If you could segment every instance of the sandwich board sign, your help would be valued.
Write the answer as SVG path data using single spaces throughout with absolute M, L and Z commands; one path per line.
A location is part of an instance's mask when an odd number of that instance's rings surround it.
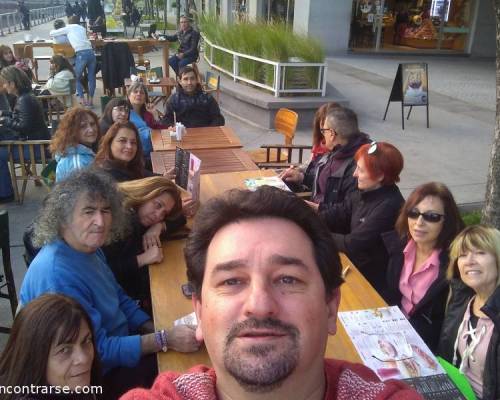
M 428 67 L 427 63 L 400 63 L 398 67 L 384 115 L 383 120 L 385 120 L 391 102 L 401 102 L 401 108 L 402 128 L 404 131 L 404 107 L 410 107 L 406 118 L 408 120 L 413 107 L 418 106 L 425 106 L 426 110 L 427 128 L 429 128 L 429 95 L 428 72 Z

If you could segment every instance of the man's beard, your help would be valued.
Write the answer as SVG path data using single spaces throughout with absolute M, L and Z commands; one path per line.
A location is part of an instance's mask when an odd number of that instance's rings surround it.
M 287 377 L 294 371 L 299 359 L 299 341 L 300 333 L 296 327 L 272 318 L 261 320 L 251 318 L 233 326 L 227 336 L 224 349 L 224 365 L 226 369 L 247 392 L 269 392 L 280 386 Z M 279 339 L 279 343 L 258 344 L 243 348 L 235 348 L 231 346 L 241 331 L 249 329 L 264 329 L 287 336 Z

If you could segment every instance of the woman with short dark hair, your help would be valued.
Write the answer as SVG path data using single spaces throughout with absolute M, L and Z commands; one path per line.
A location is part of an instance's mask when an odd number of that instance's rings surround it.
M 439 340 L 439 335 L 445 312 L 446 301 L 449 291 L 449 285 L 445 276 L 448 263 L 448 247 L 464 225 L 452 194 L 443 183 L 431 182 L 419 186 L 411 193 L 401 210 L 395 226 L 396 230 L 383 234 L 384 243 L 389 255 L 387 278 L 391 305 L 398 305 L 431 350 L 435 351 Z
M 69 297 L 58 294 L 46 294 L 34 300 L 21 309 L 14 321 L 9 339 L 3 352 L 0 357 L 0 383 L 3 387 L 36 386 L 40 394 L 45 386 L 46 391 L 66 386 L 73 390 L 77 387 L 87 387 L 91 385 L 100 385 L 100 367 L 94 339 L 92 324 L 86 312 L 76 301 Z M 16 399 L 73 398 L 74 395 L 55 395 L 50 396 L 38 395 L 33 393 L 21 395 L 4 393 L 1 399 L 10 400 Z M 80 399 L 91 399 L 100 398 L 99 394 L 81 395 Z
M 130 109 L 130 105 L 127 99 L 121 98 L 113 98 L 107 103 L 99 122 L 100 131 L 104 136 L 108 130 L 114 122 L 119 122 L 123 123 L 129 121 Z
M 403 156 L 395 146 L 385 142 L 375 142 L 362 145 L 357 151 L 354 158 L 358 164 L 353 174 L 357 179 L 358 190 L 347 195 L 343 202 L 327 206 L 319 205 L 319 215 L 328 226 L 333 233 L 333 237 L 338 250 L 345 253 L 382 297 L 387 298 L 386 272 L 388 256 L 382 241 L 382 233 L 393 230 L 400 209 L 404 200 L 396 184 L 404 165 Z M 312 207 L 317 208 L 316 203 L 311 203 Z

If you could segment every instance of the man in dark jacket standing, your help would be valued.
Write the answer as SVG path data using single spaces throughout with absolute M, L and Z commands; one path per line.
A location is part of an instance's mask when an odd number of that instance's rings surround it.
M 30 30 L 30 14 L 29 10 L 26 5 L 25 5 L 23 0 L 20 0 L 19 3 L 18 8 L 19 12 L 21 15 L 21 20 L 23 25 L 23 29 L 26 30 Z
M 171 36 L 166 36 L 167 41 L 177 41 L 178 39 L 180 45 L 177 51 L 177 53 L 170 57 L 168 62 L 177 75 L 180 69 L 185 66 L 196 61 L 198 58 L 198 44 L 200 36 L 199 32 L 193 29 L 190 24 L 190 19 L 183 15 L 180 19 L 180 27 L 178 32 Z
M 305 186 L 305 190 L 312 192 L 312 201 L 317 204 L 335 204 L 343 201 L 347 194 L 357 189 L 356 178 L 352 177 L 356 166 L 353 156 L 363 144 L 370 143 L 369 136 L 359 131 L 357 117 L 352 110 L 339 106 L 329 111 L 325 117 L 326 129 L 322 129 L 325 145 L 330 151 L 322 156 L 317 162 L 309 164 L 306 169 L 289 168 L 280 176 L 288 184 Z
M 94 25 L 94 23 L 99 16 L 103 17 L 104 20 L 105 16 L 103 8 L 101 4 L 100 0 L 88 0 L 87 9 L 88 9 L 88 13 L 89 25 Z

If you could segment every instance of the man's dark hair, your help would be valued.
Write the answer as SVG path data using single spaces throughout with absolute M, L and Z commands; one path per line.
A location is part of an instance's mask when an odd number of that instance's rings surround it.
M 253 192 L 246 190 L 234 189 L 221 196 L 209 200 L 199 211 L 184 251 L 187 267 L 187 273 L 189 281 L 193 287 L 198 298 L 201 298 L 201 291 L 206 263 L 206 258 L 209 245 L 215 235 L 220 229 L 229 224 L 237 221 L 270 217 L 285 219 L 299 226 L 310 239 L 313 245 L 315 259 L 324 282 L 326 292 L 328 297 L 342 283 L 341 272 L 341 264 L 337 249 L 328 229 L 320 220 L 316 213 L 302 200 L 295 195 L 270 186 L 264 186 Z M 283 232 L 284 236 L 288 232 Z
M 59 29 L 65 26 L 65 24 L 63 20 L 61 19 L 56 19 L 54 22 L 54 27 L 55 29 Z

